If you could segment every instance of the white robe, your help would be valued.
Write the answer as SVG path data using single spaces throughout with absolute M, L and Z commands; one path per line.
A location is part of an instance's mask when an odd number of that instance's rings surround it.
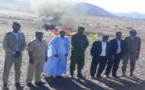
M 60 36 L 57 36 L 53 38 L 48 45 L 48 47 L 49 47 L 47 56 L 48 58 L 47 62 L 44 64 L 44 72 L 50 75 L 59 75 L 66 74 L 67 70 L 67 57 L 64 55 L 67 53 L 69 53 L 70 49 L 70 43 L 68 37 L 61 38 Z M 58 54 L 59 57 L 54 57 L 55 54 Z

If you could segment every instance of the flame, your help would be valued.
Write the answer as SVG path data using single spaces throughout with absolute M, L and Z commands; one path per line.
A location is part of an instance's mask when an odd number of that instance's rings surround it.
M 60 32 L 58 29 L 52 29 L 54 30 L 49 30 L 52 34 L 56 35 L 60 35 L 59 31 Z M 74 33 L 70 30 L 65 30 L 67 36 L 68 35 L 72 35 Z
M 70 30 L 65 30 L 66 34 L 71 35 L 74 33 Z
M 60 30 L 54 29 L 50 31 L 52 32 L 52 33 L 56 35 L 59 35 L 60 34 L 59 31 Z

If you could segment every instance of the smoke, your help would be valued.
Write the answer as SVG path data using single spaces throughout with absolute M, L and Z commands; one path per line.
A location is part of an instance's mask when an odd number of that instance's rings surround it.
M 78 1 L 73 1 L 73 2 L 70 0 L 32 0 L 31 5 L 32 11 L 37 15 L 38 15 L 43 23 L 46 24 L 46 23 L 52 25 L 59 26 L 63 29 L 72 29 L 70 30 L 74 29 L 74 28 L 76 25 L 76 21 L 75 17 L 77 16 L 77 11 L 76 13 L 74 9 L 77 2 Z
M 67 29 L 71 30 L 75 28 L 77 23 L 76 22 L 76 18 L 74 17 L 79 17 L 82 13 L 84 14 L 86 9 L 85 6 L 83 7 L 78 6 L 78 2 L 79 4 L 80 0 L 0 0 L 0 7 L 3 7 L 11 9 L 20 10 L 31 11 L 39 17 L 42 22 L 43 26 L 44 24 L 48 24 L 53 25 L 58 27 L 58 26 L 63 29 Z

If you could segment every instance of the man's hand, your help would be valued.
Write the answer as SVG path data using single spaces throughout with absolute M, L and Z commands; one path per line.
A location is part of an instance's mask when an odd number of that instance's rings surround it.
M 65 55 L 67 58 L 68 54 L 68 53 L 66 53 Z
M 46 63 L 48 58 L 46 56 L 45 61 Z
M 80 51 L 85 52 L 86 48 L 80 48 Z
M 29 63 L 34 64 L 34 59 L 31 57 L 30 56 Z
M 13 55 L 14 58 L 19 58 L 21 55 L 22 54 L 18 51 L 14 53 L 16 54 Z
M 54 57 L 59 57 L 58 54 L 55 54 Z
M 139 59 L 139 55 L 137 55 L 136 60 L 138 60 Z

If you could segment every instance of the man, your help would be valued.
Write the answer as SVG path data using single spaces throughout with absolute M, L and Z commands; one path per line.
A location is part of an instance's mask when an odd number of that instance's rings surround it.
M 15 86 L 17 87 L 21 87 L 20 80 L 21 67 L 22 59 L 22 52 L 24 51 L 26 44 L 25 39 L 25 35 L 21 32 L 19 32 L 21 27 L 21 25 L 17 22 L 13 22 L 13 27 L 12 25 L 13 31 L 11 32 L 6 33 L 6 34 L 3 41 L 3 47 L 5 51 L 5 62 L 3 76 L 3 80 L 4 88 L 7 88 L 7 84 L 9 75 L 9 72 L 14 62 L 15 76 Z
M 31 86 L 33 85 L 32 82 L 33 76 L 35 71 L 35 85 L 38 86 L 38 87 L 44 85 L 42 84 L 46 84 L 45 83 L 41 81 L 41 74 L 43 70 L 43 66 L 45 61 L 47 58 L 47 44 L 45 40 L 43 40 L 43 33 L 40 31 L 38 31 L 35 33 L 36 39 L 32 40 L 28 45 L 27 47 L 29 58 L 29 63 L 27 75 L 27 79 L 26 80 L 27 86 Z
M 121 32 L 116 32 L 116 38 L 111 40 L 110 43 L 111 54 L 111 58 L 112 59 L 108 60 L 108 63 L 105 74 L 106 76 L 104 77 L 108 77 L 108 76 L 110 73 L 112 69 L 112 75 L 114 78 L 118 78 L 116 72 L 117 74 L 117 72 L 119 65 L 121 59 L 124 54 L 124 43 L 122 39 L 121 40 L 122 34 Z
M 78 28 L 78 33 L 72 36 L 71 40 L 72 48 L 71 56 L 70 71 L 71 77 L 73 77 L 76 64 L 77 64 L 78 71 L 78 75 L 76 75 L 80 78 L 84 78 L 84 77 L 81 72 L 83 68 L 85 60 L 84 56 L 85 58 L 85 51 L 89 44 L 88 40 L 86 36 L 86 35 L 83 34 L 85 29 L 84 27 L 80 26 Z
M 139 58 L 140 48 L 141 44 L 141 40 L 140 37 L 135 36 L 137 35 L 137 34 L 136 30 L 133 29 L 129 31 L 130 35 L 130 36 L 125 38 L 124 41 L 125 49 L 125 53 L 123 61 L 122 74 L 122 76 L 126 76 L 126 73 L 127 65 L 130 58 L 130 76 L 134 76 L 133 72 L 134 72 L 137 59 Z
M 110 45 L 108 41 L 107 43 L 109 36 L 108 35 L 104 35 L 102 38 L 102 41 L 95 41 L 92 46 L 91 51 L 91 56 L 93 57 L 92 60 L 90 71 L 90 74 L 93 79 L 96 72 L 96 69 L 99 63 L 99 70 L 98 68 L 97 78 L 102 78 L 101 75 L 101 74 L 103 71 L 106 65 L 108 59 L 110 59 Z
M 48 56 L 48 59 L 44 66 L 44 72 L 45 72 L 50 75 L 53 76 L 61 77 L 61 75 L 66 74 L 67 70 L 67 57 L 70 50 L 70 45 L 69 38 L 67 37 L 65 37 L 65 33 L 66 35 L 65 31 L 61 30 L 63 31 L 60 31 L 60 36 L 57 36 L 53 38 L 49 44 L 48 54 L 47 58 Z

